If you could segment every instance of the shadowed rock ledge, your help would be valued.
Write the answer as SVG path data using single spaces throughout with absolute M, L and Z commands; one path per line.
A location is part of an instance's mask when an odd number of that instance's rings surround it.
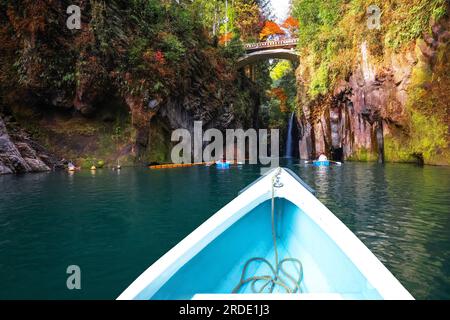
M 22 173 L 33 172 L 42 172 L 49 171 L 57 165 L 56 159 L 47 153 L 47 151 L 41 146 L 30 139 L 27 133 L 19 129 L 14 130 L 9 135 L 7 127 L 3 119 L 0 116 L 0 174 Z

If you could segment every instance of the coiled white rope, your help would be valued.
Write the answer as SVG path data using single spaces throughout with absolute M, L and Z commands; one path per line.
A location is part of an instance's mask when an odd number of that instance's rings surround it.
M 242 272 L 240 281 L 237 286 L 233 289 L 232 293 L 238 293 L 244 284 L 251 283 L 251 288 L 253 293 L 272 293 L 277 286 L 281 287 L 288 293 L 302 292 L 300 286 L 303 279 L 303 267 L 301 262 L 299 259 L 291 258 L 285 258 L 278 262 L 278 255 L 276 235 L 276 230 L 274 213 L 275 203 L 274 191 L 275 185 L 279 183 L 279 177 L 281 170 L 279 169 L 272 179 L 271 217 L 272 229 L 272 235 L 275 257 L 275 268 L 266 258 L 257 257 L 249 259 L 245 264 Z M 268 275 L 253 276 L 246 278 L 247 269 L 252 262 L 258 262 L 266 264 L 269 267 L 272 274 Z M 285 262 L 291 262 L 298 265 L 298 269 L 295 270 L 299 273 L 297 279 L 284 269 L 283 266 Z M 280 277 L 280 273 L 291 282 L 290 284 Z M 256 283 L 263 281 L 261 286 L 257 289 Z

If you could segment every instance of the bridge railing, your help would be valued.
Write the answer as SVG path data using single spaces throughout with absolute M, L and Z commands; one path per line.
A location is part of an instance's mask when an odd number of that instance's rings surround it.
M 244 44 L 244 49 L 247 50 L 255 50 L 268 48 L 277 47 L 296 46 L 299 40 L 295 38 L 293 39 L 275 40 L 256 43 L 252 43 Z

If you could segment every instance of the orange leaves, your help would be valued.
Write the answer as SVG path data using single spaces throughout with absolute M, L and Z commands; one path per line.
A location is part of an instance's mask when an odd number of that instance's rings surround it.
M 223 35 L 219 38 L 219 44 L 223 45 L 231 41 L 233 36 L 233 33 L 231 32 L 229 32 Z
M 267 40 L 268 37 L 277 35 L 282 36 L 286 36 L 286 29 L 289 33 L 293 34 L 298 30 L 299 26 L 299 21 L 293 17 L 291 16 L 286 19 L 284 23 L 280 26 L 276 23 L 272 21 L 266 21 L 264 26 L 260 34 L 260 39 L 263 40 Z
M 289 16 L 282 25 L 283 28 L 287 29 L 292 33 L 298 30 L 299 26 L 299 21 L 293 17 L 291 16 Z
M 287 102 L 288 98 L 283 88 L 279 88 L 279 87 L 271 90 L 269 94 L 270 96 L 275 98 L 279 100 L 280 102 L 280 111 L 284 113 L 287 112 L 288 112 Z
M 272 21 L 266 21 L 264 26 L 260 34 L 260 39 L 263 40 L 267 39 L 267 37 L 274 35 L 285 35 L 285 33 L 280 27 L 278 24 Z

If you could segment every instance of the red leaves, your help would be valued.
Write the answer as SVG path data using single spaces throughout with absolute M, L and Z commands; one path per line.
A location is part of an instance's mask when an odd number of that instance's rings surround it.
M 165 58 L 164 53 L 160 50 L 159 50 L 155 52 L 154 57 L 155 61 L 158 63 L 165 64 Z
M 143 55 L 144 60 L 150 65 L 154 64 L 161 65 L 165 65 L 166 63 L 165 57 L 164 53 L 160 50 L 157 50 L 155 53 L 152 49 L 148 49 Z

